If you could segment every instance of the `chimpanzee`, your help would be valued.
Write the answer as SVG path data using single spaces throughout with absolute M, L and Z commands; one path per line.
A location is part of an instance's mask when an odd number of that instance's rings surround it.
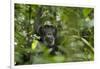
M 39 30 L 40 41 L 44 43 L 47 47 L 52 49 L 53 50 L 49 53 L 51 54 L 55 54 L 55 53 L 58 49 L 56 45 L 55 46 L 57 35 L 57 31 L 56 27 L 55 27 L 51 25 L 44 25 L 40 27 Z

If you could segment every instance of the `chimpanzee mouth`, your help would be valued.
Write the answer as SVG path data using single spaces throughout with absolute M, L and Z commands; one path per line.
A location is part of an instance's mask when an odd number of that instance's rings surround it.
M 45 44 L 50 46 L 54 45 L 55 41 L 53 38 L 45 38 L 45 42 L 46 40 Z

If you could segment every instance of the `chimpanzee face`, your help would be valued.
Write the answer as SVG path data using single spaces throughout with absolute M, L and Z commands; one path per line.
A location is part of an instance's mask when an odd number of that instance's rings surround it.
M 52 26 L 46 25 L 44 27 L 43 25 L 40 29 L 40 36 L 43 43 L 48 46 L 53 46 L 55 44 L 56 34 L 56 28 Z

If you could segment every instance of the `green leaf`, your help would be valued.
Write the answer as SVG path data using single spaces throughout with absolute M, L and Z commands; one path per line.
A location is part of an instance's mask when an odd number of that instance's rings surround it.
M 87 17 L 88 15 L 91 11 L 91 9 L 89 9 L 85 8 L 83 11 L 84 16 Z
M 33 51 L 36 47 L 38 43 L 38 40 L 33 40 L 31 48 L 32 48 Z
M 82 38 L 80 39 L 90 48 L 93 53 L 94 53 L 94 50 L 92 46 L 86 39 Z

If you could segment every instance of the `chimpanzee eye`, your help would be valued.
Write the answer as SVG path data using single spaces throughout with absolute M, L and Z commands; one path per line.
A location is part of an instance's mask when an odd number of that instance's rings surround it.
M 46 34 L 49 35 L 53 35 L 50 33 Z

